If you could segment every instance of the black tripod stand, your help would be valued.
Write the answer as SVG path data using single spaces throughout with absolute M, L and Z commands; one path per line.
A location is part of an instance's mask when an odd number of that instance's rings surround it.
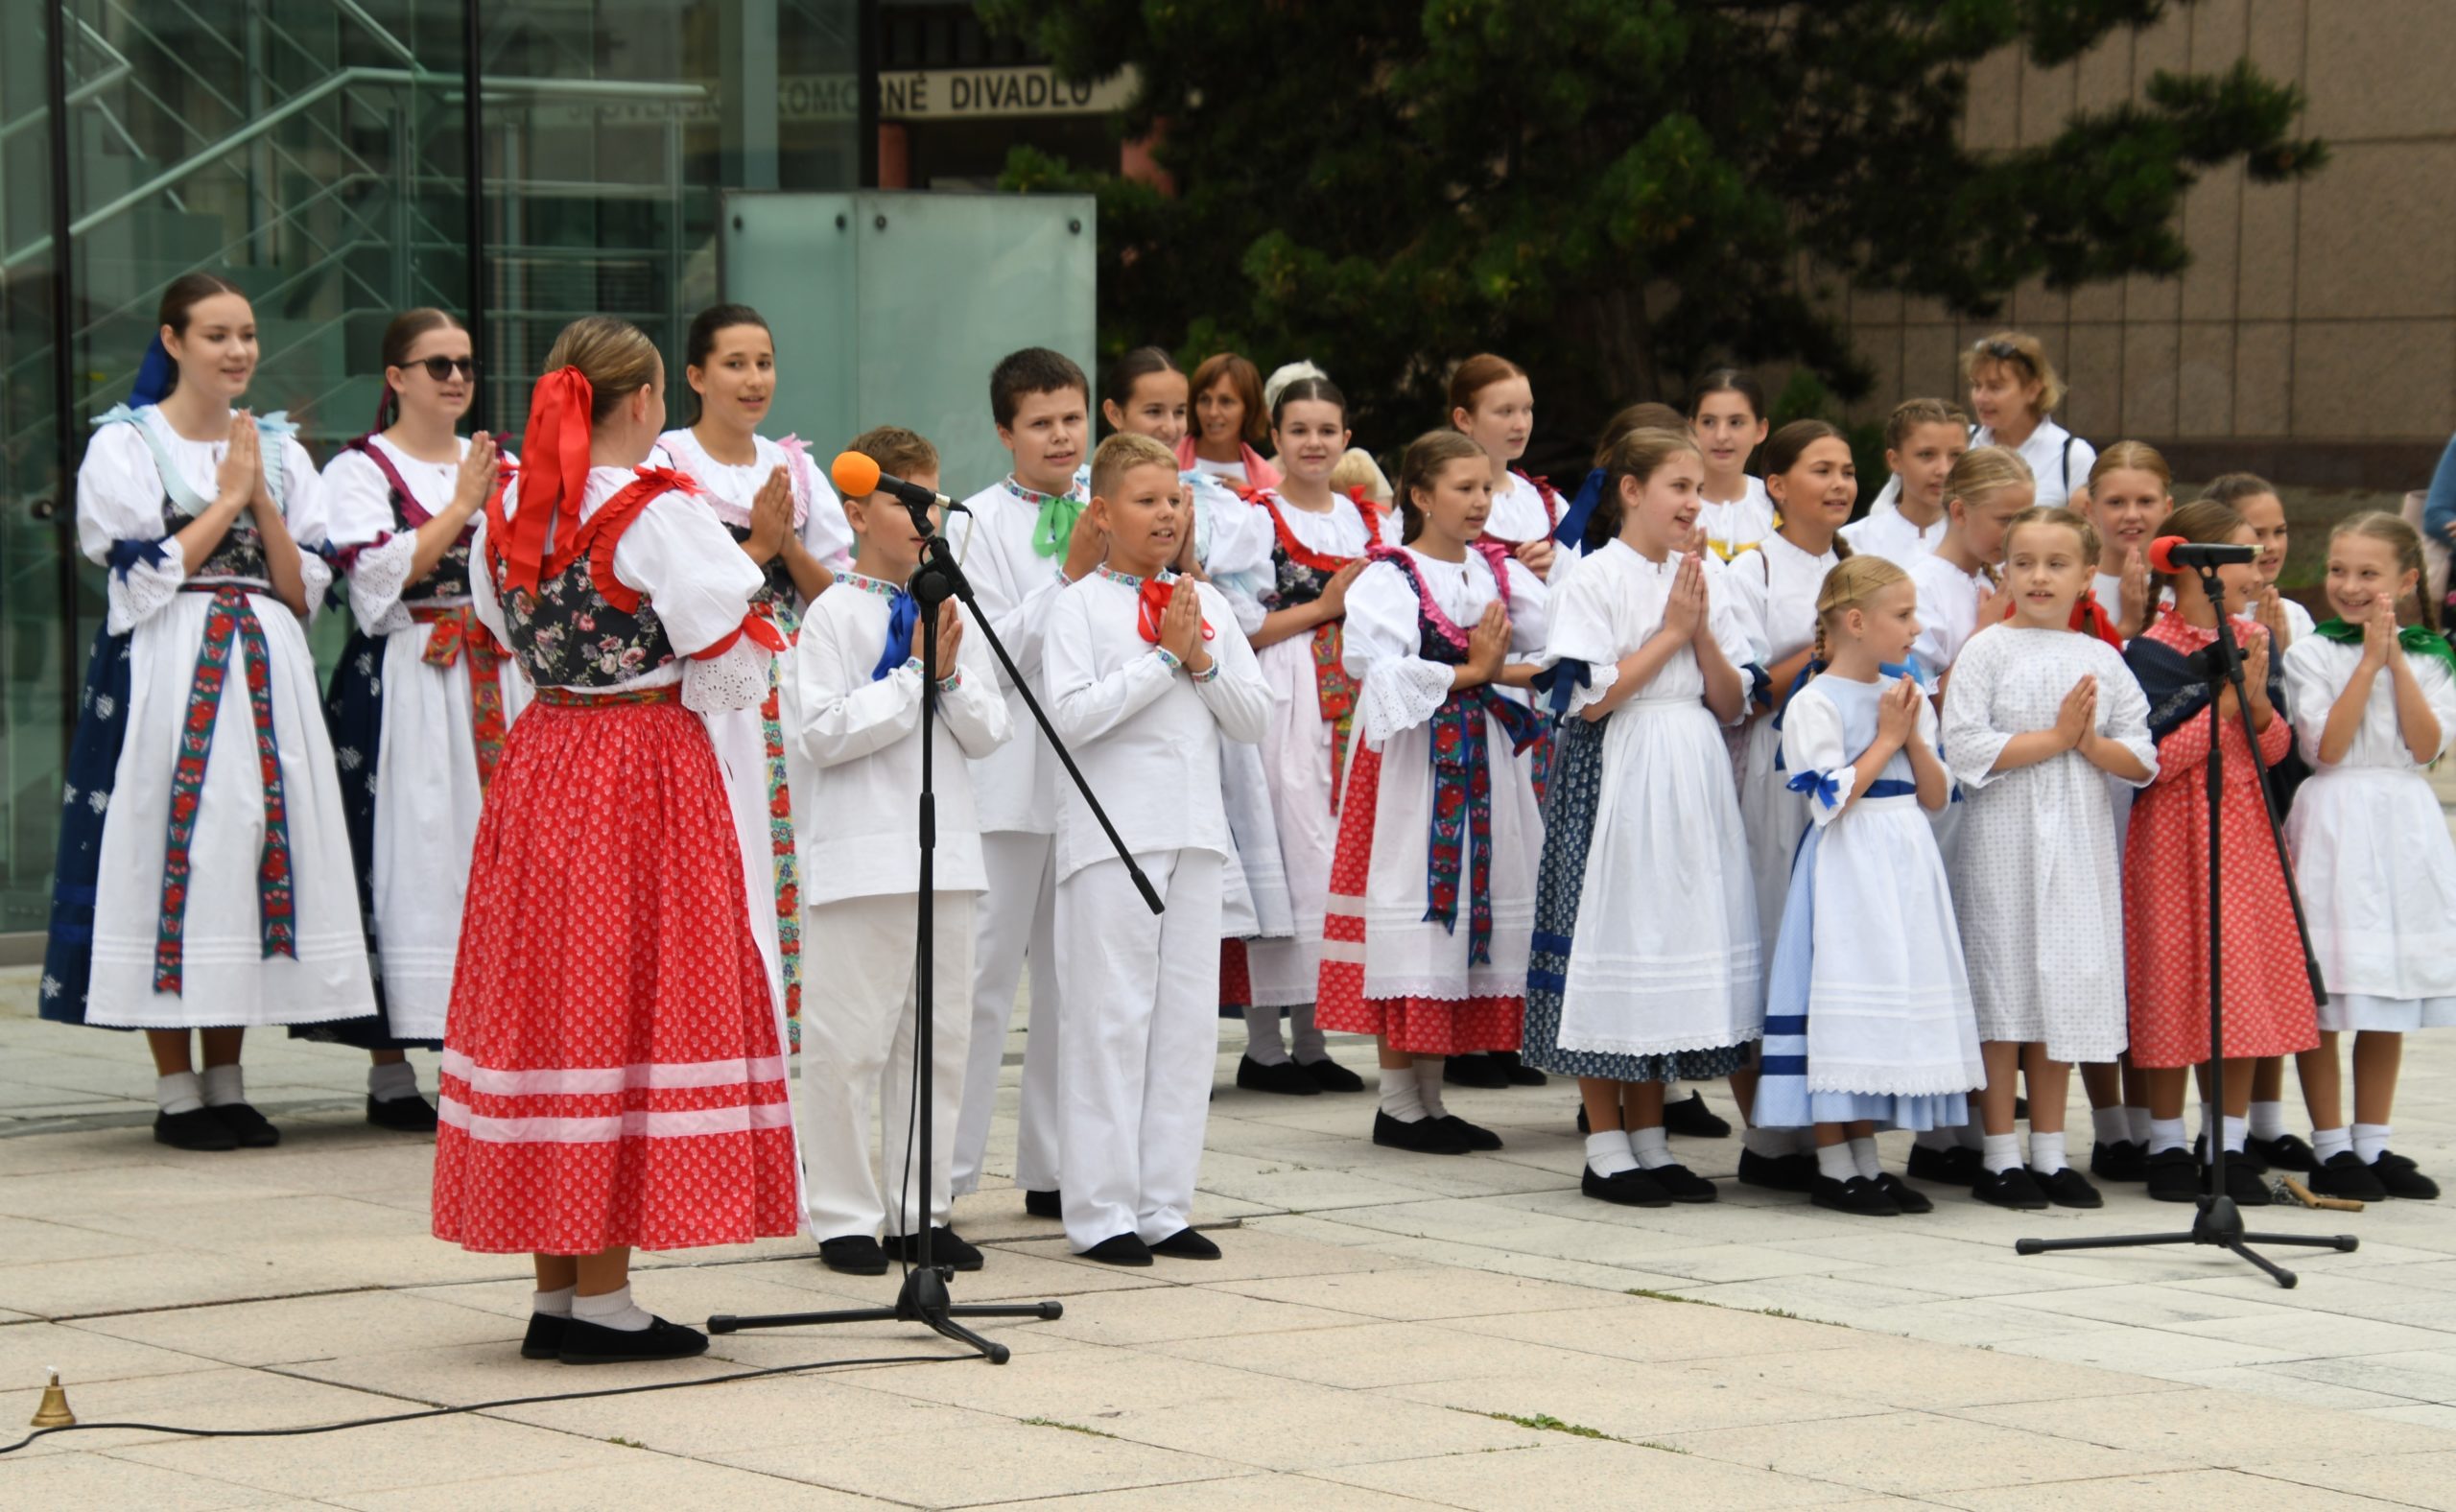
M 918 605 L 914 634 L 924 662 L 916 948 L 915 1104 L 921 1206 L 928 1207 L 931 1183 L 934 1025 L 933 936 L 934 825 L 933 747 L 939 682 L 936 626 L 941 605 L 953 598 L 971 610 L 975 628 L 983 636 L 1152 911 L 1163 911 L 1162 901 L 1127 849 L 983 613 L 952 549 L 931 522 L 928 505 L 906 496 L 916 532 L 926 536 L 921 564 L 908 586 Z M 1009 1305 L 954 1304 L 947 1289 L 952 1269 L 933 1264 L 930 1214 L 920 1214 L 917 1264 L 907 1273 L 896 1302 L 890 1307 L 741 1316 L 718 1313 L 707 1320 L 710 1334 L 730 1334 L 741 1330 L 889 1321 L 916 1322 L 974 1349 L 991 1363 L 1006 1363 L 1011 1351 L 963 1326 L 960 1318 L 1058 1318 L 1063 1305 L 1053 1301 Z
M 2215 1245 L 2232 1252 L 2290 1289 L 2297 1285 L 2297 1275 L 2248 1247 L 2252 1243 L 2351 1252 L 2359 1244 L 2355 1236 L 2311 1236 L 2246 1232 L 2238 1206 L 2226 1191 L 2226 1151 L 2222 1129 L 2226 1070 L 2223 1028 L 2221 853 L 2223 791 L 2220 708 L 2225 689 L 2232 689 L 2294 916 L 2314 998 L 2324 1004 L 2326 996 L 2282 838 L 2281 826 L 2245 691 L 2241 655 L 2224 609 L 2225 594 L 2212 565 L 2198 567 L 2208 600 L 2218 606 L 2215 642 L 2199 655 L 2208 687 L 2211 724 L 2206 786 L 2208 814 L 2208 995 L 2210 1076 L 2207 1104 L 2218 1113 L 2208 1120 L 2208 1193 L 2197 1199 L 2196 1217 L 2189 1231 L 2067 1240 L 2020 1239 L 2014 1247 L 2021 1256 L 2060 1251 L 2192 1244 Z

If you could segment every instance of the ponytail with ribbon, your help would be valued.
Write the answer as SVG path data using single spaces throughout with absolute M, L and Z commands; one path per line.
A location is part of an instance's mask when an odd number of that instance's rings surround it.
M 175 389 L 178 377 L 177 366 L 167 351 L 157 328 L 144 354 L 128 403 L 131 410 L 158 403 Z
M 500 492 L 489 505 L 488 555 L 507 565 L 505 589 L 537 589 L 541 578 L 561 570 L 578 551 L 577 534 L 590 464 L 593 387 L 579 367 L 567 366 L 542 376 L 534 387 L 522 450 L 520 509 L 508 523 L 502 517 Z

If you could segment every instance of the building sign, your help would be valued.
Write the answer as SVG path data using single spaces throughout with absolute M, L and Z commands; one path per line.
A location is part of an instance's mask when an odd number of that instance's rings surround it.
M 1136 81 L 1131 69 L 1094 83 L 1072 83 L 1061 81 L 1048 64 L 1024 66 L 889 72 L 880 76 L 882 120 L 925 120 L 1105 114 L 1123 109 L 1132 95 Z

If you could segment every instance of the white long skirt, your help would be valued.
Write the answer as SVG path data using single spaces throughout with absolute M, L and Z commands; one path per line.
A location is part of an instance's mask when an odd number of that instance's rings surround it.
M 87 1023 L 107 1027 L 155 1028 L 292 1025 L 367 1017 L 376 1012 L 341 792 L 311 653 L 299 620 L 269 594 L 249 596 L 267 645 L 273 732 L 284 793 L 297 957 L 263 958 L 257 871 L 265 826 L 264 792 L 246 677 L 248 650 L 235 633 L 191 839 L 180 994 L 157 994 L 153 981 L 174 771 L 212 595 L 183 592 L 140 624 L 131 635 L 130 723 L 110 791 L 101 848 Z
M 762 713 L 755 707 L 701 715 L 720 765 L 739 842 L 752 933 L 768 975 L 771 1002 L 782 1014 L 785 1001 L 777 908 L 777 886 Z
M 439 1039 L 443 1036 L 474 840 L 483 805 L 466 654 L 448 667 L 422 661 L 434 626 L 416 623 L 386 635 L 382 664 L 383 710 L 375 801 L 372 895 L 390 1032 L 399 1039 Z M 513 657 L 500 663 L 500 681 L 507 730 L 532 697 L 532 687 Z
M 1254 941 L 1246 949 L 1252 994 L 1256 1004 L 1287 1006 L 1311 1003 L 1316 995 L 1324 918 L 1338 820 L 1332 809 L 1334 729 L 1321 716 L 1311 635 L 1299 635 L 1263 649 L 1257 655 L 1259 669 L 1273 697 L 1269 722 L 1256 760 L 1265 774 L 1289 904 L 1291 929 L 1287 938 Z
M 1758 718 L 1747 729 L 1737 800 L 1745 828 L 1757 908 L 1760 960 L 1770 969 L 1789 885 L 1793 859 L 1810 819 L 1806 798 L 1786 788 L 1787 774 L 1776 768 L 1782 740 L 1773 714 Z
M 2449 841 L 2441 807 L 2425 776 L 2410 768 L 2338 767 L 2310 777 L 2298 791 L 2284 827 L 2312 942 L 2331 1002 L 2319 1009 L 2323 1029 L 2396 1032 L 2456 1023 L 2456 844 Z

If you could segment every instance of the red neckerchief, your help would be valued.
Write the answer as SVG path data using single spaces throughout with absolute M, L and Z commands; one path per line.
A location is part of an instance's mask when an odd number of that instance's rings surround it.
M 1159 645 L 1163 618 L 1182 579 L 1164 579 L 1155 575 L 1142 579 L 1137 593 L 1138 632 L 1143 640 L 1151 645 Z M 1201 637 L 1208 642 L 1216 636 L 1213 628 L 1205 619 L 1201 625 Z
M 2093 635 L 2120 651 L 2126 644 L 2118 626 L 2098 602 L 2093 591 L 2085 591 L 2075 605 L 2068 622 L 2068 629 Z M 2003 619 L 2008 622 L 2014 618 L 2014 607 L 2008 604 Z
M 1269 513 L 1278 544 L 1287 558 L 1310 570 L 1326 574 L 1334 573 L 1363 557 L 1333 555 L 1308 547 L 1292 533 L 1279 507 L 1280 501 L 1274 489 L 1243 487 L 1234 490 L 1250 504 L 1259 505 Z M 1362 484 L 1347 490 L 1347 497 L 1355 504 L 1368 531 L 1369 548 L 1382 544 L 1379 507 L 1370 501 Z

